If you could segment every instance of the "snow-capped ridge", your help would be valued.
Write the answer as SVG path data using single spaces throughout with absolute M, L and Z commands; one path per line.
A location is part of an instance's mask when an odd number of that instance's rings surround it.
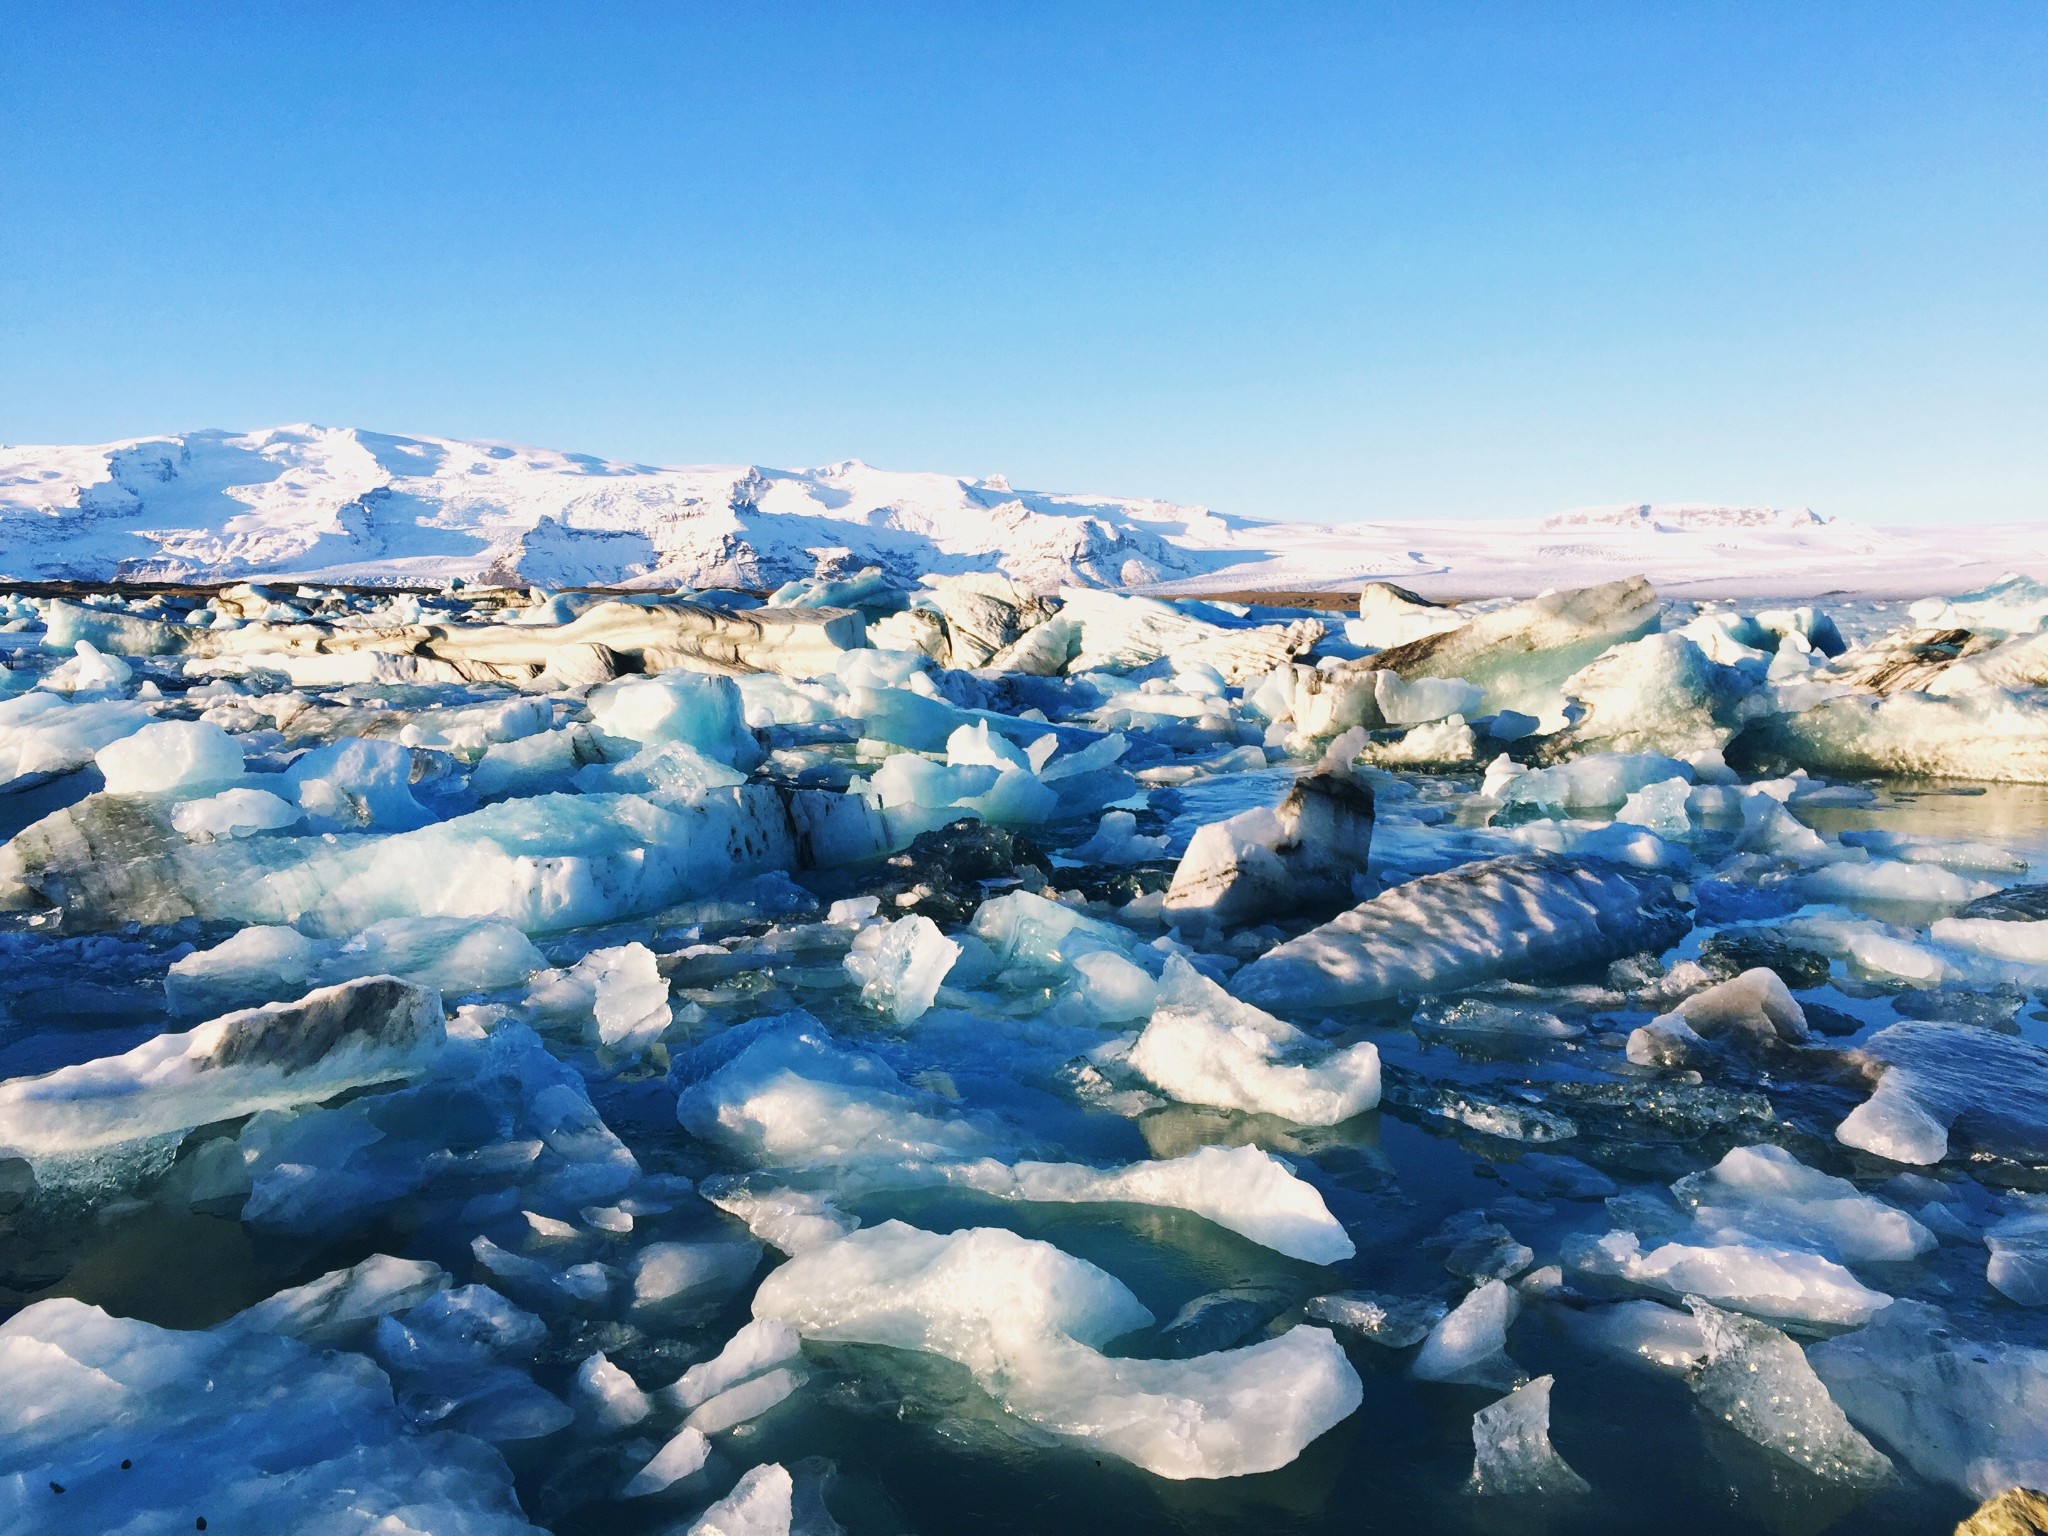
M 1823 527 L 1834 521 L 1807 507 L 1787 508 L 1696 503 L 1643 503 L 1612 506 L 1591 506 L 1569 509 L 1542 520 L 1544 529 L 1608 529 L 1668 532 L 1713 529 L 1767 528 L 1784 529 Z

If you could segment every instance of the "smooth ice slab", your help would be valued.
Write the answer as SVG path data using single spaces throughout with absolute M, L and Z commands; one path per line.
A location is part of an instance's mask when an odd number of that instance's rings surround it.
M 1237 996 L 1265 1008 L 1302 1009 L 1368 1002 L 1401 994 L 1450 990 L 1492 979 L 1600 964 L 1645 950 L 1661 950 L 1681 938 L 1690 922 L 1669 877 L 1605 864 L 1575 864 L 1558 857 L 1517 855 L 1470 864 L 1398 886 L 1296 939 L 1277 946 L 1239 972 L 1231 984 Z

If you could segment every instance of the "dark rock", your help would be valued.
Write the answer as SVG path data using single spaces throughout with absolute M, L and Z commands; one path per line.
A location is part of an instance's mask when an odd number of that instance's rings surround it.
M 908 848 L 885 860 L 886 879 L 871 890 L 882 898 L 884 910 L 898 917 L 916 912 L 946 926 L 965 923 L 985 899 L 1011 888 L 1041 890 L 1050 878 L 1046 858 L 1026 837 L 967 817 L 916 837 Z
M 1826 985 L 1830 974 L 1830 962 L 1826 955 L 1792 945 L 1763 932 L 1743 931 L 1716 933 L 1703 942 L 1698 962 L 1719 980 L 1729 979 L 1751 969 L 1761 967 L 1774 971 L 1791 990 L 1806 990 Z
M 2048 921 L 2048 885 L 2020 885 L 1972 900 L 1957 911 L 1957 917 L 1987 919 L 2003 921 Z

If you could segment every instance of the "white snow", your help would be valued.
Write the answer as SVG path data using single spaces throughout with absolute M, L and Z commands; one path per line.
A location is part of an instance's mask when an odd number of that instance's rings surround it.
M 1864 527 L 1799 511 L 1672 504 L 1591 509 L 1545 518 L 1314 525 L 1257 521 L 1159 501 L 1013 490 L 1002 480 L 887 471 L 853 461 L 800 472 L 747 466 L 651 467 L 544 449 L 300 424 L 248 432 L 202 431 L 89 446 L 0 448 L 0 539 L 14 577 L 229 577 L 257 573 L 434 581 L 485 576 L 555 586 L 600 583 L 768 586 L 813 574 L 813 548 L 833 546 L 911 578 L 930 570 L 1001 572 L 1034 589 L 1176 581 L 1216 590 L 1353 589 L 1372 576 L 1438 595 L 1519 594 L 1643 573 L 1675 595 L 1964 592 L 2017 569 L 2048 577 L 2035 528 L 1984 526 L 1959 541 L 1950 528 Z M 1389 647 L 1427 630 L 1396 600 L 1368 612 L 1357 644 Z M 2024 601 L 2000 606 L 2023 629 Z M 1955 618 L 1936 604 L 1923 623 Z

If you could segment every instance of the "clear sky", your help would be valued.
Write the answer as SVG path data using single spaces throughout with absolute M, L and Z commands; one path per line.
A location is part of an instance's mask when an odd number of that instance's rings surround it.
M 1795 504 L 1865 520 L 2048 519 L 2048 7 L 2033 0 L 1839 4 L 930 4 L 12 4 L 0 20 L 0 439 L 62 442 L 302 420 L 524 442 L 656 462 L 873 463 L 1201 502 L 1235 513 L 1329 518 L 1539 514 L 1588 502 L 1697 499 Z

